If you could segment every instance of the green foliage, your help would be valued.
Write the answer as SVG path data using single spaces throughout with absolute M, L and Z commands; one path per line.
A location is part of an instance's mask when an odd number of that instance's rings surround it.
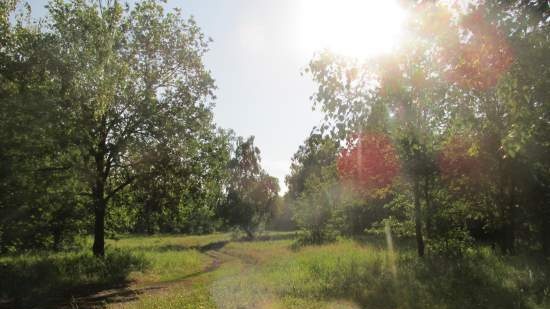
M 310 135 L 299 148 L 297 152 L 294 154 L 290 168 L 290 173 L 285 179 L 288 189 L 286 196 L 291 200 L 297 199 L 304 190 L 307 179 L 311 176 L 319 176 L 322 171 L 323 167 L 334 164 L 338 153 L 338 143 L 329 137 L 323 135 L 319 132 L 313 131 Z
M 438 4 L 403 4 L 414 12 L 408 27 L 409 32 L 399 48 L 391 54 L 365 60 L 348 58 L 325 51 L 315 56 L 307 69 L 318 86 L 312 98 L 314 107 L 319 109 L 326 115 L 320 131 L 335 142 L 354 136 L 377 133 L 388 136 L 397 150 L 401 173 L 386 200 L 372 201 L 352 201 L 347 208 L 342 201 L 343 227 L 352 227 L 353 214 L 362 214 L 380 221 L 379 227 L 388 223 L 401 235 L 415 234 L 419 256 L 424 254 L 425 241 L 432 252 L 438 254 L 462 255 L 473 241 L 497 244 L 504 253 L 515 254 L 517 249 L 542 249 L 546 255 L 550 254 L 550 216 L 544 203 L 549 197 L 548 159 L 550 155 L 548 144 L 548 68 L 545 55 L 549 50 L 547 7 L 537 2 L 527 4 L 512 1 L 513 5 L 500 2 L 481 2 L 470 5 L 461 12 Z M 368 177 L 357 167 L 367 159 L 357 155 L 348 165 L 348 174 Z M 369 205 L 378 205 L 377 211 L 370 213 Z M 354 234 L 360 233 L 359 229 L 352 228 Z
M 254 144 L 254 137 L 252 136 L 245 140 L 241 136 L 235 140 L 234 154 L 229 162 L 229 180 L 227 186 L 227 196 L 225 201 L 221 206 L 220 213 L 222 218 L 226 219 L 229 226 L 236 226 L 244 231 L 249 239 L 254 238 L 255 233 L 262 224 L 265 224 L 269 217 L 273 215 L 278 201 L 278 197 L 279 187 L 277 179 L 267 174 L 260 166 L 260 151 Z
M 104 235 L 131 231 L 150 232 L 209 232 L 217 228 L 216 208 L 224 197 L 223 184 L 226 177 L 229 154 L 228 135 L 213 124 L 212 107 L 214 82 L 201 60 L 210 43 L 193 19 L 184 18 L 179 10 L 165 12 L 162 1 L 146 0 L 124 7 L 117 2 L 75 1 L 51 0 L 47 7 L 49 13 L 40 24 L 24 16 L 16 16 L 13 23 L 8 21 L 18 1 L 3 2 L 1 7 L 0 90 L 0 252 L 39 248 L 61 249 L 77 235 L 93 230 L 96 236 L 94 252 L 101 256 L 104 246 Z
M 304 190 L 299 197 L 293 204 L 294 219 L 297 224 L 304 232 L 301 239 L 299 241 L 304 244 L 312 243 L 315 244 L 320 244 L 326 241 L 330 241 L 334 240 L 338 234 L 336 227 L 335 215 L 338 206 L 341 202 L 341 189 L 337 180 L 335 167 L 333 166 L 323 167 L 319 175 L 311 175 L 307 178 L 304 186 Z
M 428 251 L 432 254 L 438 256 L 444 256 L 452 258 L 458 258 L 462 257 L 465 253 L 473 247 L 473 239 L 469 232 L 465 229 L 456 228 L 452 228 L 444 233 L 439 231 L 435 236 L 431 238 L 428 244 Z
M 54 71 L 54 64 L 49 61 L 55 41 L 49 36 L 38 31 L 34 24 L 29 24 L 20 16 L 15 18 L 15 22 L 5 25 L 2 34 L 3 46 L 0 50 L 2 61 L 0 68 L 0 241 L 0 252 L 34 248 L 60 249 L 74 238 L 75 234 L 81 233 L 85 226 L 85 201 L 80 195 L 83 185 L 77 172 L 70 169 L 70 164 L 79 154 L 68 138 L 69 128 L 63 122 L 65 112 L 57 76 Z
M 271 217 L 266 226 L 268 230 L 279 231 L 292 231 L 296 229 L 296 225 L 292 218 L 293 214 L 293 211 L 291 207 L 291 202 L 289 197 L 286 195 L 283 197 L 278 197 L 276 202 L 274 211 Z

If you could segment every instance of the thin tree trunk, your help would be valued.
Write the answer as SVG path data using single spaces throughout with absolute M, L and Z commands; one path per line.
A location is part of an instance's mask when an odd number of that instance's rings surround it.
M 247 235 L 247 239 L 249 240 L 253 240 L 254 238 L 254 234 L 252 230 L 252 228 L 247 227 L 245 230 L 245 231 Z
M 505 218 L 506 222 L 504 226 L 503 235 L 503 249 L 504 253 L 511 254 L 515 254 L 516 220 L 517 213 L 517 209 L 515 199 L 515 188 L 513 180 L 509 180 L 508 184 L 509 188 L 507 194 L 508 192 L 508 202 L 505 208 L 506 212 L 506 216 Z
M 544 256 L 549 257 L 550 257 L 550 210 L 546 210 L 546 213 L 543 214 L 543 221 L 541 227 L 541 239 Z
M 420 192 L 419 183 L 418 179 L 414 179 L 414 190 L 413 194 L 414 194 L 415 217 L 415 227 L 416 237 L 418 256 L 423 258 L 424 254 L 424 242 L 422 232 L 422 220 L 421 215 Z
M 52 237 L 53 235 L 53 249 L 56 251 L 60 251 L 62 246 L 62 228 L 58 226 L 57 226 L 53 228 Z
M 429 240 L 432 235 L 433 224 L 432 226 L 433 219 L 432 221 L 433 211 L 431 202 L 430 189 L 429 185 L 430 187 L 429 175 L 425 177 L 424 186 L 424 196 L 426 203 L 426 233 Z
M 515 241 L 515 230 L 513 224 L 514 223 L 509 223 L 505 225 L 504 230 L 504 252 L 508 254 L 514 254 L 515 252 L 515 245 L 514 247 Z

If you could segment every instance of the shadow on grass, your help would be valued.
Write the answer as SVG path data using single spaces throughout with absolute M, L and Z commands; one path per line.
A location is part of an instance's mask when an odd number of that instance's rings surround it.
M 109 250 L 104 258 L 96 258 L 90 253 L 70 253 L 23 255 L 15 257 L 3 258 L 0 262 L 1 279 L 0 284 L 0 308 L 61 308 L 65 307 L 70 308 L 70 304 L 73 299 L 84 298 L 97 299 L 91 303 L 120 299 L 126 301 L 128 297 L 135 297 L 135 291 L 124 294 L 124 289 L 128 287 L 129 283 L 126 278 L 131 271 L 143 270 L 147 268 L 148 264 L 144 257 L 120 250 Z M 113 295 L 103 294 L 106 290 L 117 288 Z M 87 308 L 84 301 L 84 305 L 79 304 L 78 308 Z
M 219 241 L 210 243 L 207 244 L 202 246 L 194 247 L 193 248 L 203 253 L 207 251 L 215 250 L 219 250 L 229 243 L 229 241 Z
M 271 241 L 284 240 L 288 240 L 295 239 L 298 235 L 299 231 L 294 231 L 296 232 L 288 232 L 271 234 L 269 233 L 265 235 L 261 235 L 252 240 L 254 241 Z
M 211 242 L 203 245 L 191 246 L 176 244 L 170 244 L 158 246 L 140 246 L 132 248 L 132 251 L 139 251 L 158 252 L 163 253 L 161 252 L 179 251 L 196 250 L 202 253 L 212 250 L 218 250 L 224 247 L 230 241 L 214 241 L 216 242 Z
M 55 308 L 71 309 L 75 308 L 88 309 L 104 307 L 106 304 L 123 303 L 137 300 L 139 295 L 143 294 L 143 293 L 161 289 L 163 287 L 148 287 L 140 289 L 131 289 L 126 286 L 120 286 L 118 287 L 112 287 L 109 289 L 101 288 L 94 293 L 90 295 L 90 292 L 94 290 L 89 290 L 85 293 L 81 295 L 76 294 L 71 296 L 72 297 L 70 302 Z
M 292 231 L 290 232 L 268 232 L 264 234 L 257 235 L 253 237 L 245 236 L 234 236 L 233 241 L 240 242 L 255 242 L 272 241 L 287 240 L 296 239 L 301 231 Z
M 388 243 L 385 235 L 377 234 L 368 234 L 366 235 L 359 235 L 351 237 L 355 242 L 361 245 L 366 246 L 370 246 L 382 250 L 388 250 Z M 416 245 L 414 237 L 393 237 L 392 240 L 394 249 L 401 251 L 412 251 L 416 250 Z

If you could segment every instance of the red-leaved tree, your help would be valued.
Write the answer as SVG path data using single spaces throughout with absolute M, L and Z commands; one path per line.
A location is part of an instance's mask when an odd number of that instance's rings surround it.
M 354 134 L 349 137 L 347 141 L 347 147 L 342 150 L 337 162 L 337 167 L 341 180 L 348 186 L 358 193 L 364 196 L 378 195 L 390 186 L 394 178 L 398 175 L 400 168 L 398 157 L 396 151 L 387 135 L 370 133 L 371 134 Z

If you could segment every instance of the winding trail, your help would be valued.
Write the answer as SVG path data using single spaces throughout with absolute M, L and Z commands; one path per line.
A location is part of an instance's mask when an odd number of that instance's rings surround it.
M 131 282 L 126 286 L 103 290 L 92 295 L 73 298 L 71 302 L 63 305 L 58 308 L 67 309 L 71 309 L 75 308 L 84 309 L 105 308 L 105 304 L 126 303 L 138 300 L 140 295 L 162 293 L 173 287 L 187 286 L 191 287 L 196 278 L 215 271 L 224 264 L 231 261 L 239 261 L 246 265 L 251 263 L 244 258 L 236 255 L 233 255 L 220 251 L 226 243 L 223 244 L 213 243 L 197 249 L 202 253 L 212 258 L 212 262 L 202 270 L 171 281 L 160 282 L 145 284 Z

